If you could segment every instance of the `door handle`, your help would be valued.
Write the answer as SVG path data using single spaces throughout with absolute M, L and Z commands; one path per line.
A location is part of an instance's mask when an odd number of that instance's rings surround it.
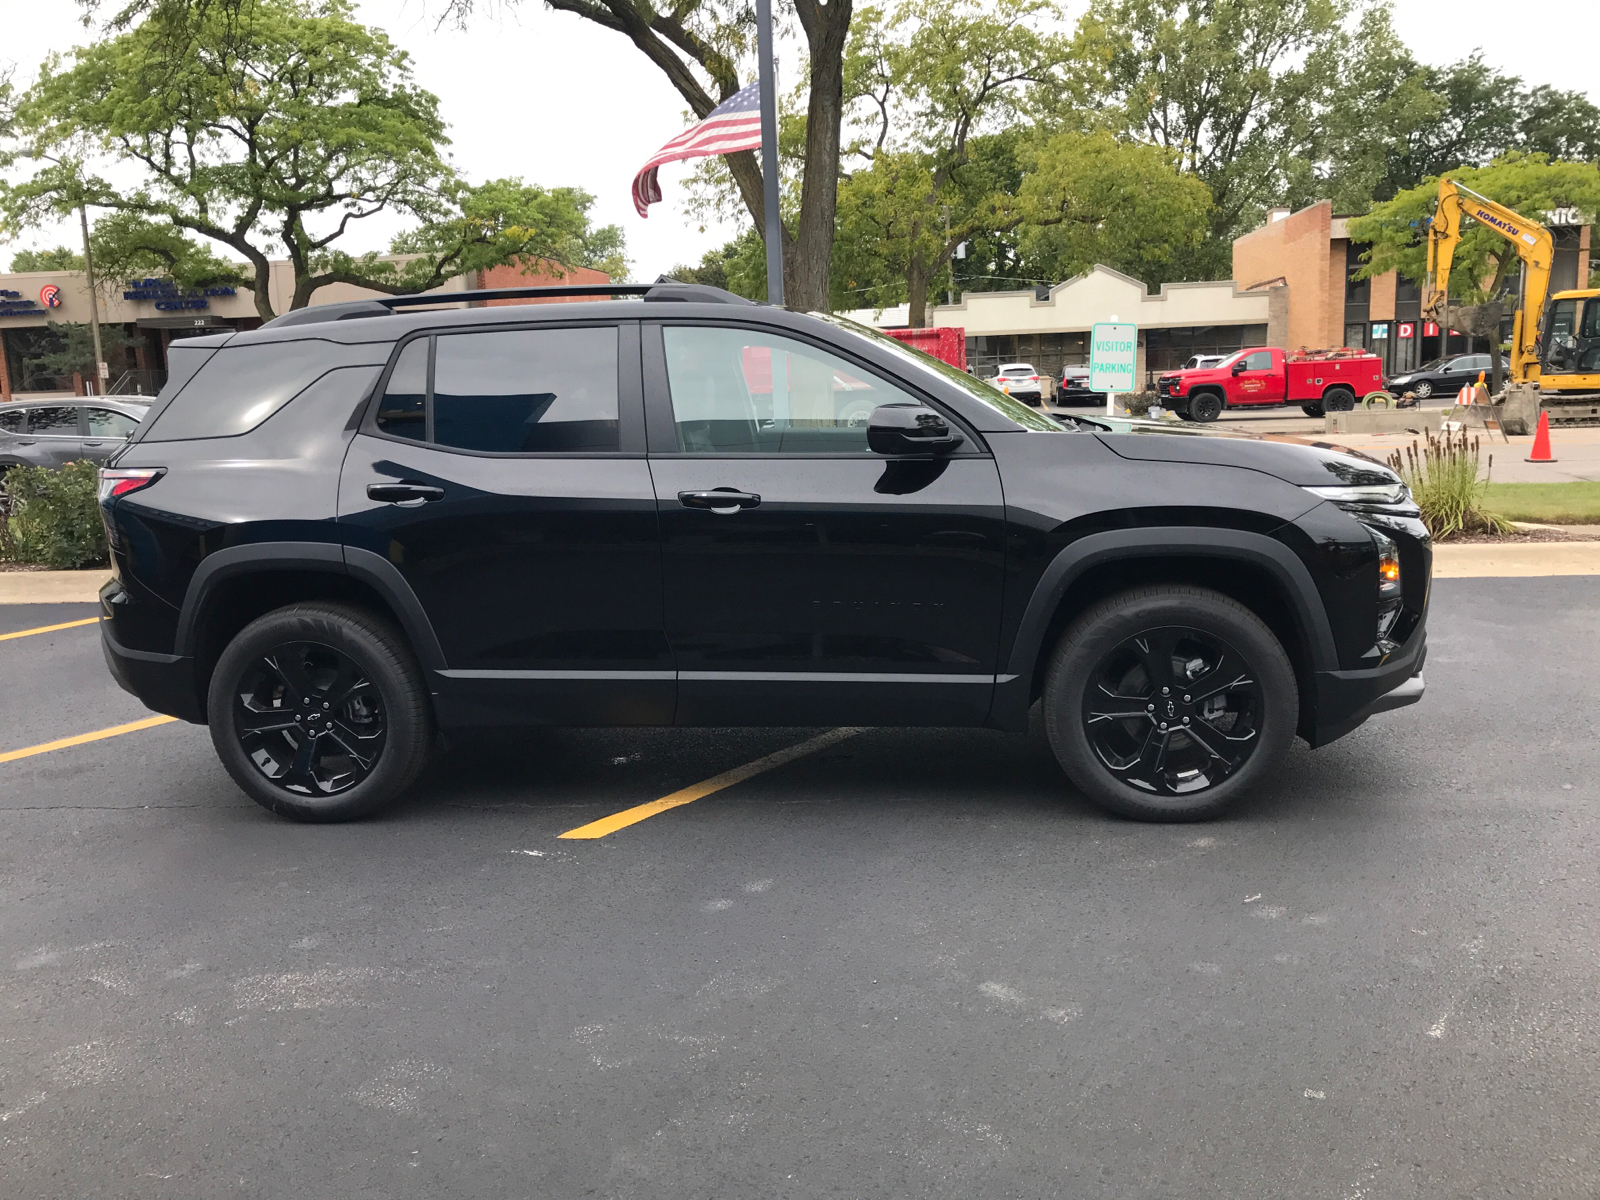
M 682 507 L 705 510 L 724 515 L 733 514 L 743 509 L 757 507 L 762 499 L 758 494 L 740 491 L 732 488 L 719 488 L 703 491 L 680 491 L 677 496 Z
M 100 440 L 92 440 L 81 443 L 86 447 L 97 447 L 101 446 L 105 443 Z
M 368 485 L 366 491 L 369 498 L 379 502 L 400 504 L 409 502 L 416 503 L 436 501 L 443 498 L 445 494 L 443 487 L 413 482 L 401 482 L 392 483 L 374 483 Z

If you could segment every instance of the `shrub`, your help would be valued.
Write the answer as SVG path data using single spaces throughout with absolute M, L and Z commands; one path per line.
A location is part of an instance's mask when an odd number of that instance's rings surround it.
M 1410 488 L 1422 514 L 1422 520 L 1434 538 L 1443 540 L 1460 533 L 1504 534 L 1513 531 L 1510 521 L 1486 509 L 1487 478 L 1480 479 L 1480 440 L 1463 432 L 1436 438 L 1429 432 L 1424 445 L 1414 441 L 1403 453 L 1397 450 L 1389 456 L 1389 464 Z M 1487 464 L 1492 469 L 1492 454 Z
M 97 497 L 98 469 L 94 463 L 80 460 L 57 470 L 34 467 L 13 467 L 4 477 L 4 500 L 0 508 L 0 558 L 62 569 L 73 569 L 106 563 L 108 554 Z

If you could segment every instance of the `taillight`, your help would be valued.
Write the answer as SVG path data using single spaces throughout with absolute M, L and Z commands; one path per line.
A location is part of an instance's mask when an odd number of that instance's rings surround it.
M 151 485 L 165 473 L 165 468 L 111 469 L 102 468 L 99 472 L 98 499 L 102 504 L 114 498 L 130 494 Z

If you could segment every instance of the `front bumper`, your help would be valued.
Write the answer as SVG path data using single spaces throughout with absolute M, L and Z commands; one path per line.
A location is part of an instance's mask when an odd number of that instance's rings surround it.
M 1426 657 L 1426 627 L 1418 626 L 1401 652 L 1382 666 L 1370 670 L 1328 671 L 1316 672 L 1313 678 L 1313 705 L 1301 733 L 1313 747 L 1323 746 L 1354 730 L 1374 715 L 1415 704 L 1422 699 L 1425 688 L 1422 672 Z

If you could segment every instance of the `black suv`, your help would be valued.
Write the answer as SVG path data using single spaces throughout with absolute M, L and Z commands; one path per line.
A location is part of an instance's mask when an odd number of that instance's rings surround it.
M 387 804 L 416 778 L 442 729 L 504 725 L 983 726 L 1022 732 L 1036 701 L 1060 765 L 1093 801 L 1124 816 L 1171 821 L 1209 817 L 1272 770 L 1295 734 L 1320 747 L 1380 712 L 1420 699 L 1432 547 L 1404 485 L 1383 465 L 1332 448 L 1045 415 L 949 366 L 850 322 L 749 303 L 711 288 L 665 284 L 604 289 L 631 298 L 533 306 L 443 307 L 498 296 L 561 294 L 563 288 L 405 297 L 301 309 L 252 332 L 188 339 L 171 347 L 171 379 L 132 442 L 102 475 L 101 502 L 116 574 L 102 592 L 105 657 L 118 681 L 156 710 L 208 725 L 221 760 L 244 791 L 276 813 L 311 820 L 351 819 Z

